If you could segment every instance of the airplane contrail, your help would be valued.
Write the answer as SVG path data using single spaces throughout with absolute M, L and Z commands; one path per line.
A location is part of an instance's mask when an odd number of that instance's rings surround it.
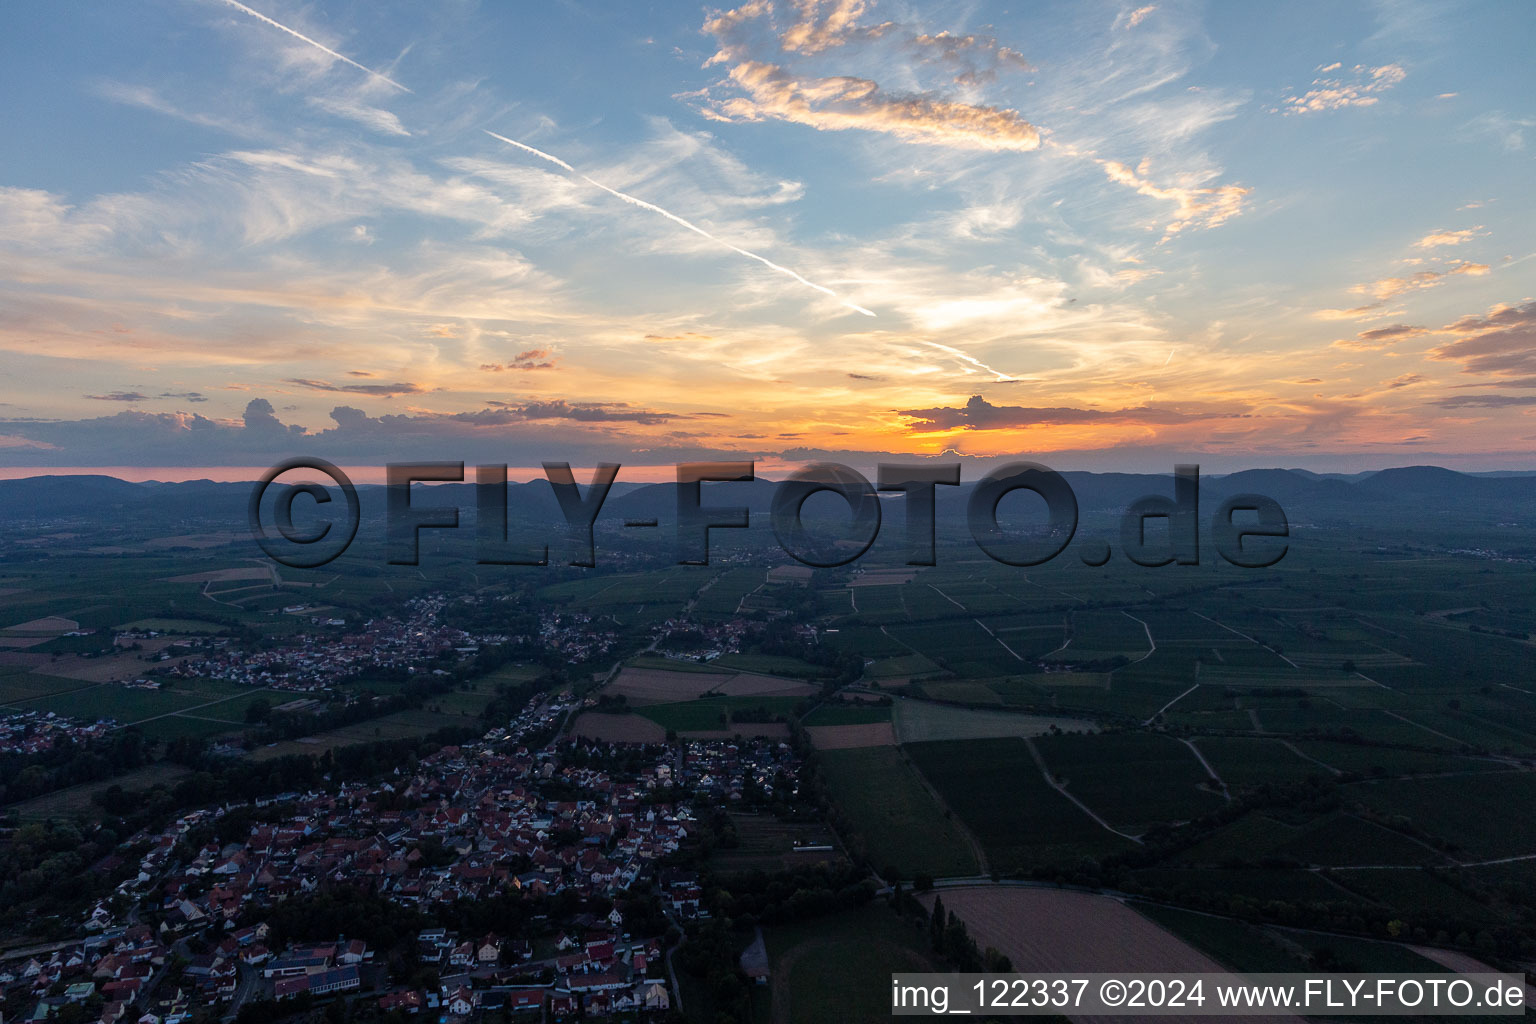
M 555 165 L 597 188 L 621 200 L 660 215 L 697 234 L 740 255 L 750 258 L 779 273 L 786 275 L 801 284 L 831 297 L 843 306 L 866 316 L 873 317 L 877 315 L 873 311 L 843 299 L 832 290 L 805 278 L 793 270 L 778 264 L 758 254 L 739 247 L 656 205 L 605 185 L 584 174 L 562 160 L 536 148 L 506 137 L 492 131 L 482 129 L 489 135 L 496 139 Z
M 958 359 L 971 364 L 978 368 L 994 375 L 999 383 L 1006 382 L 1019 382 L 1025 380 L 1032 380 L 1037 378 L 1019 378 L 996 369 L 960 350 L 940 343 L 929 341 L 924 341 L 920 343 L 946 353 Z
M 235 0 L 221 0 L 246 14 L 282 31 L 308 44 L 345 63 L 389 84 L 395 88 L 407 93 L 413 93 L 410 89 L 383 74 L 361 64 L 303 34 L 298 32 L 251 8 Z

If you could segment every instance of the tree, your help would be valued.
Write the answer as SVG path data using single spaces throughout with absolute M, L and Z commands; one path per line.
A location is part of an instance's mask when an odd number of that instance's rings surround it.
M 929 930 L 931 947 L 936 952 L 942 954 L 944 949 L 945 929 L 945 911 L 941 896 L 936 896 L 930 918 Z
M 265 723 L 270 716 L 271 706 L 270 701 L 264 698 L 256 698 L 247 705 L 244 718 L 246 722 L 252 724 Z

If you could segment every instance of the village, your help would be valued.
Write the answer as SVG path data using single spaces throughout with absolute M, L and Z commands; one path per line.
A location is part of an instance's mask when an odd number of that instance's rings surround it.
M 473 632 L 441 623 L 448 598 L 436 592 L 408 601 L 405 617 L 378 616 L 347 631 L 347 619 L 310 615 L 308 628 L 282 643 L 245 648 L 222 636 L 187 642 L 187 656 L 149 670 L 151 678 L 205 678 L 264 688 L 313 692 L 331 689 L 366 672 L 443 673 L 488 646 L 534 644 L 576 662 L 605 656 L 617 642 L 617 633 L 594 623 L 589 615 L 545 612 L 538 619 L 537 634 L 511 635 L 501 632 Z M 134 638 L 120 633 L 118 643 Z M 297 612 L 312 610 L 296 605 Z
M 749 793 L 796 786 L 800 764 L 787 743 L 768 740 L 712 740 L 623 750 L 576 739 L 531 746 L 524 737 L 546 738 L 582 701 L 563 693 L 537 696 L 511 721 L 488 732 L 482 742 L 445 747 L 382 778 L 207 807 L 182 815 L 159 832 L 131 837 L 120 849 L 144 851 L 137 861 L 93 866 L 127 876 L 83 921 L 78 938 L 8 954 L 0 963 L 0 989 L 14 1020 L 68 1024 L 179 1024 L 187 1020 L 234 1020 L 244 1008 L 261 1007 L 269 1020 L 320 1002 L 341 1000 L 383 1014 L 429 1014 L 449 1023 L 495 1013 L 555 1020 L 666 1012 L 677 1000 L 666 953 L 688 922 L 706 916 L 699 874 L 682 854 L 699 828 L 694 807 L 728 805 Z M 268 919 L 295 905 L 339 889 L 390 905 L 420 921 L 451 920 L 455 908 L 495 902 L 517 908 L 501 926 L 477 931 L 427 924 L 382 950 L 347 934 L 277 934 Z M 645 906 L 645 917 L 627 921 L 619 905 Z
M 86 721 L 43 711 L 9 711 L 0 717 L 0 755 L 33 755 L 53 750 L 62 742 L 85 744 L 100 740 L 117 727 L 117 723 L 109 719 Z

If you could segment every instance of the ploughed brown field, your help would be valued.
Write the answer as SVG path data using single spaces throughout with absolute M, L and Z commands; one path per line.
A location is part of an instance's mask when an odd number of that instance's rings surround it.
M 1016 886 L 981 886 L 938 890 L 945 907 L 965 922 L 970 935 L 980 947 L 992 947 L 1009 957 L 1015 972 L 1191 973 L 1202 972 L 1226 973 L 1225 969 L 1181 939 L 1109 896 L 1074 891 Z M 1278 1015 L 1271 1017 L 1243 1017 L 1247 1020 L 1297 1020 L 1293 1015 Z M 1133 1016 L 1090 1017 L 1073 1015 L 1073 1019 L 1130 1020 Z M 918 897 L 931 912 L 935 893 Z
M 604 742 L 631 743 L 663 743 L 666 738 L 666 730 L 659 724 L 636 714 L 613 714 L 588 712 L 581 715 L 569 730 L 572 735 Z
M 802 681 L 741 672 L 720 683 L 715 692 L 729 696 L 807 696 L 818 692 L 818 686 Z
M 894 745 L 896 741 L 891 722 L 820 726 L 809 726 L 805 730 L 814 748 L 825 750 Z
M 614 681 L 604 688 L 603 693 L 623 696 L 633 705 L 694 700 L 706 694 L 721 694 L 731 696 L 803 696 L 815 693 L 818 688 L 802 681 L 747 673 L 719 673 L 625 667 Z

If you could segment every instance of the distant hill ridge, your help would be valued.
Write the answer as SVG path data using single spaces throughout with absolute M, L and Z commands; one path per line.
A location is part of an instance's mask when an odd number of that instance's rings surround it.
M 1524 505 L 1536 498 L 1536 474 L 1468 474 L 1434 466 L 1409 466 L 1347 476 L 1292 469 L 1265 468 L 1201 477 L 1201 502 L 1214 502 L 1236 493 L 1262 493 L 1289 508 L 1361 507 L 1402 505 L 1453 508 L 1472 502 Z M 137 483 L 106 475 L 54 475 L 0 481 L 0 516 L 34 518 L 41 516 L 181 509 L 207 516 L 243 517 L 253 483 L 200 480 L 170 483 Z M 1147 494 L 1172 494 L 1172 472 L 1156 474 L 1062 472 L 1084 510 L 1121 507 Z M 615 482 L 603 510 L 605 516 L 670 519 L 676 510 L 675 484 L 644 484 L 621 481 Z M 777 480 L 759 479 L 752 482 L 705 483 L 704 503 L 710 507 L 743 506 L 760 515 L 769 511 Z M 541 480 L 509 485 L 509 507 L 526 515 L 559 516 L 550 488 Z M 467 510 L 475 505 L 474 483 L 435 485 L 431 504 L 456 504 Z M 956 487 L 937 488 L 940 509 L 958 510 L 970 495 L 975 479 Z M 383 485 L 358 486 L 368 505 L 382 502 Z M 578 473 L 578 481 L 585 491 L 586 478 Z

